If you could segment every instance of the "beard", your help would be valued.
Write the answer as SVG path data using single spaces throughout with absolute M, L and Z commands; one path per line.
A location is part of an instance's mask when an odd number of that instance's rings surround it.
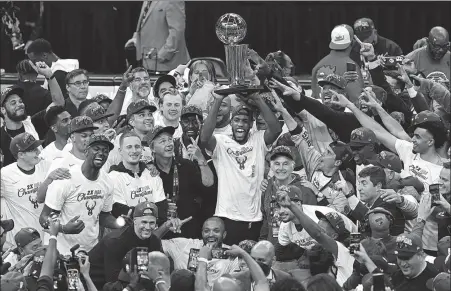
M 444 56 L 446 54 L 447 50 L 440 49 L 438 50 L 432 49 L 430 45 L 427 46 L 427 47 L 429 54 L 433 60 L 437 61 L 441 60 Z
M 24 109 L 24 113 L 20 115 L 17 114 L 16 111 L 12 111 L 6 110 L 6 116 L 13 121 L 18 122 L 19 122 L 23 121 L 27 119 L 27 115 L 25 107 Z

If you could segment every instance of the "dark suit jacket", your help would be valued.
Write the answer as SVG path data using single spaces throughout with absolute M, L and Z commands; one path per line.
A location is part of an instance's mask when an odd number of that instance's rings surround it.
M 179 64 L 186 64 L 190 58 L 186 45 L 185 36 L 185 3 L 181 1 L 174 2 L 170 1 L 152 1 L 147 14 L 142 22 L 146 1 L 144 1 L 141 11 L 134 37 L 137 39 L 136 44 L 137 60 L 141 60 L 146 52 L 151 48 L 155 48 L 158 52 L 158 56 L 162 57 L 166 61 L 155 63 L 155 59 L 143 59 L 143 67 L 150 70 L 155 70 L 155 66 L 158 71 L 169 71 L 176 68 Z
M 251 289 L 252 280 L 251 275 L 249 270 L 241 272 L 238 273 L 232 274 L 231 275 L 240 282 L 241 291 L 250 291 Z M 290 274 L 283 271 L 279 270 L 272 269 L 276 281 L 282 280 L 286 278 L 290 278 L 291 276 Z

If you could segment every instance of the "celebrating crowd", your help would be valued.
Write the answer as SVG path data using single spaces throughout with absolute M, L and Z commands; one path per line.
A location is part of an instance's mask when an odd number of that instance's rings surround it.
M 249 49 L 245 65 L 247 81 L 263 88 L 257 93 L 224 94 L 216 90 L 230 87 L 218 82 L 214 64 L 206 58 L 183 64 L 177 63 L 152 84 L 148 69 L 131 65 L 123 75 L 122 82 L 113 99 L 105 95 L 90 96 L 89 91 L 89 73 L 82 69 L 74 69 L 71 60 L 60 59 L 47 40 L 37 39 L 27 46 L 27 58 L 17 64 L 18 82 L 1 92 L 1 204 L 1 290 L 94 290 L 222 291 L 299 290 L 450 291 L 451 190 L 450 185 L 450 45 L 448 32 L 442 27 L 432 27 L 428 36 L 415 43 L 413 51 L 405 55 L 395 42 L 379 35 L 371 18 L 360 18 L 352 26 L 345 24 L 332 28 L 329 54 L 313 68 L 311 90 L 302 87 L 292 75 L 294 65 L 288 55 L 279 50 L 263 58 L 255 51 Z M 36 83 L 38 74 L 47 78 L 43 87 Z

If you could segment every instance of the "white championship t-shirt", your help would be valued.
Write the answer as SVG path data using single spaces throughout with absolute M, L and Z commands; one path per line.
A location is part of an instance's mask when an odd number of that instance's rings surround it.
M 152 202 L 154 203 L 162 201 L 166 199 L 163 187 L 163 182 L 159 176 L 152 177 L 148 169 L 145 169 L 139 178 L 138 174 L 134 177 L 124 172 L 113 171 L 108 174 L 113 182 L 114 192 L 113 203 L 120 203 L 132 207 L 142 202 Z
M 241 145 L 231 138 L 225 135 L 215 135 L 216 141 L 216 146 L 213 152 L 212 158 L 217 171 L 218 181 L 218 195 L 215 216 L 224 217 L 233 220 L 251 222 L 262 220 L 261 205 L 261 192 L 259 188 L 264 176 L 265 166 L 265 156 L 269 150 L 264 141 L 264 131 L 257 131 L 250 134 L 246 143 Z
M 55 145 L 55 142 L 51 142 L 53 143 L 48 144 L 41 152 L 40 156 L 44 159 L 48 161 L 53 162 L 55 159 L 63 157 L 63 153 L 64 147 L 63 150 L 58 150 Z
M 89 180 L 81 173 L 81 167 L 77 166 L 70 169 L 71 178 L 66 180 L 56 180 L 52 182 L 48 188 L 45 204 L 50 208 L 61 212 L 60 220 L 63 225 L 76 216 L 80 215 L 79 220 L 83 220 L 85 227 L 82 232 L 76 235 L 66 234 L 61 233 L 58 237 L 58 249 L 62 255 L 70 254 L 70 248 L 77 244 L 80 244 L 80 250 L 89 251 L 97 244 L 99 233 L 99 216 L 100 212 L 109 212 L 112 210 L 113 198 L 113 183 L 105 172 L 101 171 L 96 181 Z
M 397 153 L 404 164 L 404 170 L 412 176 L 416 177 L 425 185 L 425 189 L 429 189 L 429 185 L 435 183 L 438 179 L 443 166 L 431 163 L 422 159 L 419 154 L 415 154 L 412 152 L 413 148 L 413 144 L 410 142 L 398 139 L 395 141 L 395 146 Z
M 174 262 L 174 270 L 187 269 L 188 264 L 190 248 L 199 249 L 205 244 L 202 240 L 197 239 L 177 238 L 162 241 L 163 250 L 167 256 L 171 257 Z M 207 269 L 207 282 L 211 288 L 215 281 L 223 275 L 231 273 L 239 269 L 240 263 L 239 258 L 233 259 L 213 259 L 208 262 Z M 230 248 L 227 246 L 222 244 L 222 248 Z
M 294 223 L 290 221 L 291 222 L 282 222 L 279 229 L 278 242 L 283 246 L 293 243 L 309 251 L 317 242 L 303 229 L 300 231 L 297 230 Z M 335 262 L 335 266 L 337 267 L 337 282 L 342 286 L 352 273 L 354 258 L 349 253 L 349 252 L 341 243 L 337 242 L 338 248 L 338 255 Z M 304 213 L 317 223 L 319 220 L 316 216 L 315 211 L 318 211 L 324 214 L 331 212 L 335 213 L 341 217 L 344 221 L 346 229 L 350 232 L 357 232 L 357 226 L 348 218 L 342 214 L 328 207 L 320 206 L 302 205 Z M 302 277 L 306 279 L 310 278 L 311 276 L 308 266 L 309 266 L 308 258 L 304 255 L 300 260 L 300 267 L 303 273 Z
M 76 157 L 70 152 L 65 152 L 63 149 L 61 157 L 57 157 L 52 161 L 47 173 L 46 178 L 49 174 L 55 170 L 59 168 L 63 168 L 71 170 L 74 168 L 82 167 L 80 166 L 83 164 L 84 160 L 79 159 Z
M 26 227 L 31 227 L 39 231 L 42 239 L 43 235 L 43 229 L 39 222 L 39 218 L 44 204 L 38 204 L 37 199 L 37 192 L 40 185 L 46 178 L 46 174 L 50 165 L 48 161 L 42 160 L 35 166 L 35 173 L 28 175 L 22 172 L 18 167 L 16 162 L 2 168 L 1 171 L 1 208 L 2 220 L 9 219 L 13 219 L 15 224 L 13 230 L 6 233 L 7 243 L 15 245 L 14 237 L 17 232 Z

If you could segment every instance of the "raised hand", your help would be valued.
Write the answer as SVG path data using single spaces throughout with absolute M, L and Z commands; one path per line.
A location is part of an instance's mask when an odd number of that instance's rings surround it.
M 89 276 L 90 268 L 89 256 L 83 255 L 78 257 L 78 260 L 80 268 L 80 273 L 85 276 Z
M 203 246 L 202 246 L 200 250 L 199 251 L 199 257 L 204 258 L 208 260 L 211 260 L 212 256 L 212 247 L 211 247 L 207 244 Z
M 295 100 L 299 101 L 301 97 L 300 92 L 299 92 L 295 89 L 291 87 L 281 83 L 275 79 L 273 78 L 272 77 L 269 81 L 269 87 L 274 89 L 277 88 L 282 91 L 283 96 L 290 96 Z
M 271 88 L 271 92 L 273 97 L 273 99 L 270 99 L 270 102 L 271 104 L 274 108 L 276 110 L 279 112 L 281 112 L 286 109 L 285 108 L 282 103 L 280 99 L 274 89 Z
M 175 233 L 181 233 L 181 227 L 188 222 L 192 220 L 192 216 L 189 217 L 182 220 L 181 220 L 178 218 L 172 218 L 168 220 L 169 226 L 169 230 L 170 230 Z
M 277 196 L 277 200 L 279 205 L 283 207 L 289 207 L 291 204 L 291 200 L 287 192 L 279 190 L 276 194 Z
M 400 74 L 400 75 L 399 79 L 405 83 L 407 87 L 413 87 L 413 84 L 410 79 L 406 71 L 406 67 L 405 69 L 404 65 L 397 64 L 398 70 L 398 71 Z
M 189 160 L 193 161 L 194 160 L 200 162 L 205 162 L 205 159 L 200 148 L 199 149 L 198 142 L 199 137 L 198 135 L 195 141 L 191 136 L 190 139 L 192 143 L 191 144 L 187 146 L 187 150 L 189 158 Z
M 235 257 L 241 257 L 244 252 L 245 254 L 245 251 L 243 249 L 236 245 L 232 245 L 229 250 L 226 250 L 225 253 L 230 256 Z
M 345 108 L 351 104 L 353 103 L 342 94 L 338 93 L 335 91 L 330 89 L 329 91 L 332 92 L 333 96 L 332 97 L 331 103 L 339 106 Z
M 132 68 L 131 64 L 123 75 L 122 80 L 122 86 L 127 87 L 130 85 L 134 78 L 133 74 L 130 73 L 132 69 Z
M 392 189 L 381 189 L 380 192 L 382 192 L 381 196 L 380 197 L 386 202 L 390 204 L 397 204 L 401 203 L 402 200 L 401 197 L 397 192 Z
M 50 67 L 49 68 L 45 62 L 36 62 L 36 64 L 35 64 L 30 60 L 29 59 L 29 63 L 36 72 L 37 73 L 44 76 L 48 79 L 49 78 L 53 75 L 53 73 Z

